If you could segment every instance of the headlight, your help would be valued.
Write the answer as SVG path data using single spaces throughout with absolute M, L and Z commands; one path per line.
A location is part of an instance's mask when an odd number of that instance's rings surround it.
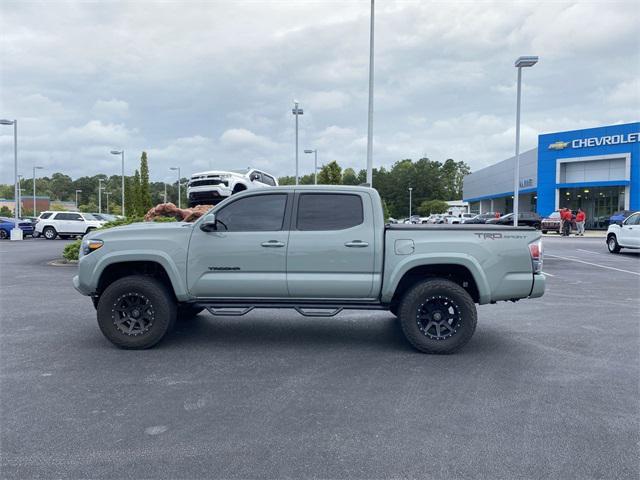
M 102 247 L 104 242 L 102 240 L 92 239 L 86 239 L 82 241 L 81 248 L 81 255 L 87 255 L 92 252 Z

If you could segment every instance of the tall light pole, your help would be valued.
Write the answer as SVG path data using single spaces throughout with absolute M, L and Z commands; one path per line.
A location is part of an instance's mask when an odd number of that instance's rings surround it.
M 173 170 L 178 172 L 178 208 L 181 208 L 181 187 L 180 182 L 181 176 L 180 171 L 180 167 L 170 167 L 170 170 Z
M 105 180 L 101 178 L 99 178 L 98 181 L 99 181 L 98 200 L 98 213 L 101 213 L 101 196 L 103 187 L 102 186 L 102 182 Z
M 516 137 L 515 156 L 514 179 L 514 195 L 513 204 L 514 226 L 518 226 L 519 202 L 519 170 L 520 124 L 521 96 L 521 86 L 522 68 L 531 67 L 535 65 L 538 61 L 538 56 L 520 56 L 515 62 L 515 66 L 517 69 L 517 99 L 516 122 Z
M 317 163 L 317 149 L 305 149 L 303 153 L 308 154 L 314 153 L 314 185 L 317 185 L 317 172 L 318 168 Z
M 124 170 L 125 172 L 124 163 L 124 149 L 120 151 L 115 150 L 111 150 L 110 153 L 114 155 L 121 155 L 121 187 L 122 191 L 121 196 L 121 200 L 122 216 L 125 216 L 125 181 Z
M 78 193 L 80 193 L 83 191 L 80 189 L 76 189 L 75 192 L 75 205 L 77 211 L 78 209 Z
M 409 220 L 411 223 L 412 209 L 412 192 L 413 188 L 411 187 L 408 188 L 409 194 Z
M 14 226 L 10 234 L 10 239 L 14 241 L 23 239 L 22 231 L 19 227 L 17 202 L 18 196 L 18 165 L 17 142 L 17 120 L 12 120 L 0 119 L 0 125 L 14 125 L 14 198 L 16 201 L 16 205 L 14 209 Z
M 40 169 L 44 169 L 43 168 L 42 166 L 34 166 L 33 169 L 33 216 L 37 218 L 36 199 L 36 170 Z
M 167 184 L 165 180 L 164 185 L 164 202 L 166 205 L 167 201 Z
M 303 109 L 299 107 L 299 102 L 296 100 L 294 100 L 294 108 L 292 109 L 292 113 L 295 117 L 295 184 L 298 185 L 299 181 L 299 159 L 298 136 L 298 124 L 299 126 L 298 117 L 299 115 L 303 115 Z
M 373 99 L 374 77 L 374 23 L 375 1 L 371 0 L 370 29 L 370 47 L 369 70 L 369 85 L 368 108 L 368 123 L 367 146 L 366 182 L 372 187 L 372 159 L 373 137 Z
M 18 211 L 18 217 L 21 218 L 22 216 L 22 194 L 21 183 L 23 176 L 24 175 L 18 175 L 18 201 L 17 205 Z
M 111 192 L 107 191 L 105 191 L 106 199 L 106 213 L 109 214 L 109 196 Z

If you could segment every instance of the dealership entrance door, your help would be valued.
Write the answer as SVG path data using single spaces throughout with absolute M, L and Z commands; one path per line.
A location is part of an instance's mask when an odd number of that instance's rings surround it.
M 585 227 L 589 229 L 607 229 L 609 222 L 609 217 L 617 211 L 624 209 L 625 203 L 625 186 L 614 186 L 612 187 L 591 187 L 565 188 L 559 189 L 559 208 L 569 208 L 574 211 L 581 207 L 586 214 L 586 222 Z

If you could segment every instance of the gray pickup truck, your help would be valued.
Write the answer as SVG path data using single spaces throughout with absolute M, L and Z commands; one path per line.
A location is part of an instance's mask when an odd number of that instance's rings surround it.
M 101 331 L 112 343 L 123 348 L 148 348 L 159 342 L 177 320 L 191 317 L 206 309 L 214 315 L 242 315 L 256 308 L 292 308 L 304 316 L 332 316 L 345 309 L 388 310 L 398 317 L 405 336 L 416 349 L 428 353 L 452 353 L 466 344 L 474 333 L 477 317 L 475 305 L 543 296 L 545 283 L 542 268 L 541 236 L 534 228 L 481 225 L 385 225 L 379 193 L 369 187 L 299 186 L 252 190 L 232 196 L 194 223 L 145 223 L 95 231 L 85 237 L 81 249 L 78 275 L 72 280 L 78 292 L 92 297 Z

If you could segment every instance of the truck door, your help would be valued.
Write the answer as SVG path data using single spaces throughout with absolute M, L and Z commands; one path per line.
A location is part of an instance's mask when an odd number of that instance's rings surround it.
M 620 230 L 620 238 L 618 242 L 620 245 L 629 247 L 640 248 L 640 214 L 634 214 L 626 219 L 623 223 Z
M 269 298 L 284 297 L 288 296 L 286 280 L 286 258 L 288 235 L 288 222 L 284 220 L 290 215 L 293 194 L 275 192 L 242 196 L 216 210 L 217 231 L 205 232 L 198 228 L 194 229 L 188 250 L 187 271 L 187 282 L 190 293 L 198 297 L 221 298 L 232 298 L 255 297 Z
M 287 283 L 290 296 L 297 298 L 363 299 L 371 297 L 372 293 L 375 251 L 372 204 L 369 196 L 355 193 L 345 193 L 297 192 L 291 225 L 287 263 Z

